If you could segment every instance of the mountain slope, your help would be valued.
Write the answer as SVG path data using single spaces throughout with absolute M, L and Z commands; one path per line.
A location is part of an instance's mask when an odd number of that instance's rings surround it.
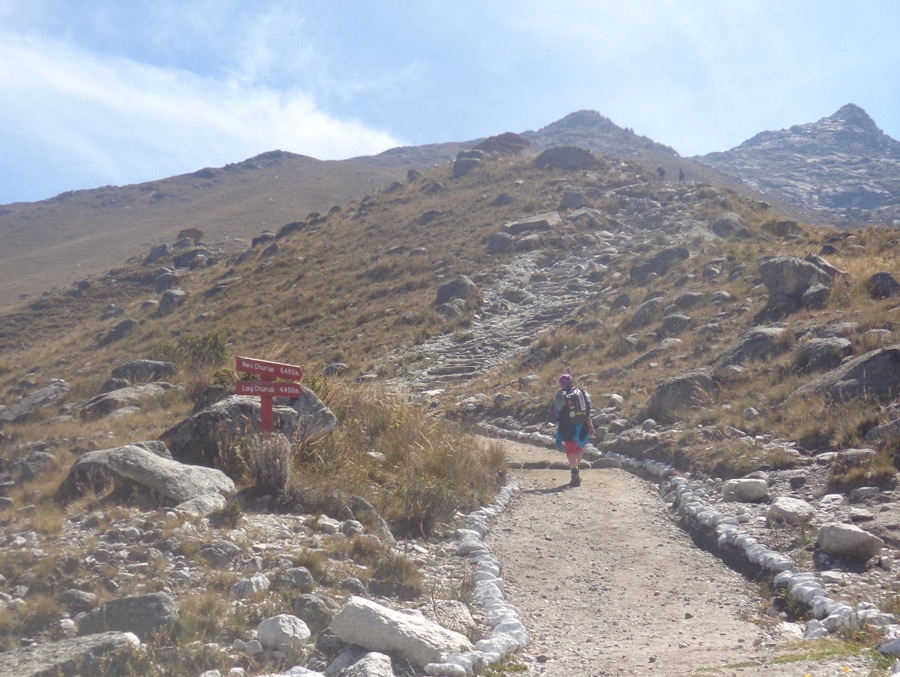
M 877 223 L 894 224 L 900 220 L 900 143 L 883 133 L 863 109 L 848 103 L 832 115 L 813 123 L 795 125 L 785 130 L 762 132 L 735 148 L 725 152 L 708 154 L 694 159 L 742 181 L 754 189 L 777 197 L 810 213 L 816 221 L 846 224 L 861 223 Z

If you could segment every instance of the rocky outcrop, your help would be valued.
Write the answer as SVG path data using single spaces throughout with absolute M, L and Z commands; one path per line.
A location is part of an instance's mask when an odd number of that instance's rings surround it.
M 214 403 L 164 432 L 160 437 L 166 444 L 176 459 L 191 463 L 212 464 L 219 454 L 220 446 L 249 433 L 259 431 L 260 421 L 260 398 L 251 396 L 232 395 Z M 329 433 L 338 423 L 333 412 L 325 406 L 312 390 L 303 386 L 304 395 L 296 399 L 276 398 L 273 408 L 273 420 L 274 430 L 291 440 L 296 439 L 316 440 Z
M 133 633 L 145 641 L 150 639 L 154 633 L 173 627 L 179 620 L 178 608 L 174 600 L 165 593 L 152 593 L 150 594 L 117 598 L 109 601 L 82 617 L 78 624 L 79 633 L 84 635 L 107 631 L 112 628 L 116 628 L 120 631 Z
M 795 257 L 786 256 L 770 258 L 760 263 L 759 268 L 762 279 L 768 290 L 769 295 L 767 305 L 759 315 L 758 319 L 770 318 L 775 319 L 781 318 L 801 308 L 822 308 L 829 297 L 831 282 L 831 276 L 827 270 L 813 262 Z
M 60 499 L 67 500 L 80 494 L 83 487 L 102 487 L 111 482 L 118 484 L 124 483 L 137 485 L 173 505 L 211 494 L 218 494 L 226 498 L 232 498 L 236 492 L 235 485 L 224 473 L 216 469 L 185 464 L 164 458 L 135 445 L 126 445 L 116 448 L 87 452 L 76 461 L 58 492 Z
M 478 287 L 470 278 L 463 274 L 459 274 L 440 286 L 437 291 L 435 303 L 437 305 L 446 303 L 454 299 L 461 299 L 466 300 L 477 296 L 478 292 Z
M 687 248 L 683 247 L 673 247 L 662 251 L 647 259 L 634 264 L 629 271 L 629 275 L 632 280 L 640 284 L 646 283 L 652 277 L 665 275 L 672 267 L 676 262 L 685 260 L 689 258 L 689 252 Z
M 587 149 L 576 146 L 558 146 L 545 150 L 539 154 L 535 161 L 535 166 L 542 169 L 583 170 L 595 169 L 601 166 L 600 161 Z
M 79 415 L 83 421 L 91 421 L 100 419 L 126 407 L 138 405 L 143 401 L 157 396 L 175 387 L 168 383 L 162 382 L 155 382 L 128 386 L 100 394 L 84 403 L 79 408 Z
M 46 386 L 34 391 L 8 407 L 0 411 L 0 429 L 10 423 L 25 423 L 33 418 L 35 410 L 41 407 L 46 407 L 59 402 L 63 399 L 70 389 L 70 384 L 61 379 L 51 379 Z
M 749 361 L 756 361 L 777 355 L 788 348 L 783 340 L 786 330 L 782 327 L 757 327 L 743 332 L 734 343 L 715 360 L 714 365 L 716 369 L 720 369 L 732 366 L 739 366 Z
M 108 668 L 116 664 L 115 653 L 127 652 L 140 646 L 140 640 L 132 632 L 112 631 L 102 633 L 67 639 L 48 644 L 31 646 L 0 653 L 0 674 L 18 677 L 48 677 L 58 675 L 76 675 L 101 674 L 102 665 Z
M 133 383 L 151 381 L 158 381 L 173 376 L 178 372 L 177 368 L 173 363 L 164 361 L 144 359 L 139 359 L 126 363 L 122 364 L 112 369 L 111 373 L 111 377 L 125 379 Z
M 805 210 L 817 219 L 830 224 L 862 221 L 888 223 L 898 218 L 900 211 L 896 202 L 895 179 L 900 171 L 900 143 L 883 133 L 863 109 L 848 103 L 832 115 L 811 123 L 793 125 L 788 129 L 762 132 L 727 152 L 713 153 L 694 159 L 740 180 L 753 188 Z
M 647 406 L 647 415 L 655 420 L 667 421 L 677 418 L 677 412 L 681 410 L 698 408 L 708 406 L 712 400 L 712 395 L 716 389 L 716 383 L 709 368 L 698 368 L 663 380 L 652 395 Z
M 842 402 L 859 399 L 877 402 L 885 402 L 897 396 L 900 391 L 900 345 L 895 345 L 870 352 L 846 362 L 836 368 L 817 377 L 798 388 L 794 393 L 798 396 L 823 396 L 830 402 Z

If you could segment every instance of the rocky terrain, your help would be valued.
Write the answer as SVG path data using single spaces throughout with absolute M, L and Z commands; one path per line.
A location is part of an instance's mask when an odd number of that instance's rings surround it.
M 20 646 L 0 655 L 0 674 L 162 674 L 175 658 L 184 674 L 466 675 L 474 673 L 615 674 L 619 648 L 632 674 L 685 674 L 703 653 L 703 668 L 750 674 L 736 659 L 774 666 L 789 640 L 829 638 L 850 649 L 840 657 L 804 658 L 791 668 L 885 672 L 900 651 L 897 597 L 900 518 L 894 459 L 899 434 L 896 239 L 890 229 L 819 230 L 785 217 L 769 204 L 693 180 L 668 180 L 643 167 L 567 145 L 527 156 L 520 139 L 505 137 L 461 153 L 455 162 L 391 186 L 328 214 L 288 221 L 232 255 L 191 237 L 155 245 L 140 260 L 3 316 L 2 409 L 2 622 L 21 633 Z M 525 580 L 536 532 L 535 500 L 557 498 L 563 490 L 542 473 L 559 467 L 546 452 L 514 447 L 493 504 L 440 524 L 427 539 L 391 523 L 355 489 L 315 494 L 241 491 L 227 472 L 253 458 L 257 489 L 299 454 L 312 463 L 317 446 L 290 446 L 302 430 L 307 444 L 362 434 L 358 413 L 339 416 L 325 403 L 332 384 L 406 397 L 481 434 L 543 449 L 553 446 L 547 405 L 559 372 L 570 370 L 593 395 L 596 437 L 585 458 L 586 483 L 549 517 L 586 507 L 571 519 L 609 559 L 554 542 L 553 553 L 568 562 L 593 556 L 597 570 L 579 575 L 577 595 L 555 595 L 552 615 L 507 595 L 540 596 Z M 258 422 L 259 400 L 234 394 L 234 370 L 204 371 L 198 355 L 265 349 L 274 358 L 302 353 L 310 384 L 300 399 L 275 402 L 276 443 L 247 455 L 232 443 Z M 665 567 L 665 559 L 642 561 L 586 515 L 612 513 L 617 504 L 639 506 L 630 532 L 650 531 L 632 546 L 660 548 L 679 560 L 664 588 L 686 605 L 662 610 L 629 566 Z M 624 590 L 620 633 L 593 634 L 589 653 L 571 642 L 567 617 L 593 623 L 618 588 Z M 697 633 L 638 654 L 660 632 L 650 623 L 675 612 L 669 623 L 722 628 L 735 643 L 700 647 Z M 377 485 L 399 464 L 361 437 L 353 459 Z M 700 589 L 731 590 L 745 579 L 754 592 L 731 596 L 723 610 Z M 495 549 L 514 559 L 509 591 Z M 228 331 L 228 344 L 195 333 L 198 326 Z M 175 631 L 190 640 L 178 645 L 158 638 Z M 772 626 L 759 632 L 746 626 L 747 617 Z M 372 239 L 360 253 L 360 231 Z M 554 647 L 554 631 L 568 638 Z
M 896 225 L 900 216 L 897 193 L 900 170 L 900 142 L 886 135 L 863 109 L 853 104 L 847 104 L 831 115 L 813 123 L 797 124 L 783 130 L 761 132 L 734 149 L 710 154 L 694 159 L 742 181 L 756 190 L 771 195 L 812 214 L 816 222 L 837 224 L 882 223 Z

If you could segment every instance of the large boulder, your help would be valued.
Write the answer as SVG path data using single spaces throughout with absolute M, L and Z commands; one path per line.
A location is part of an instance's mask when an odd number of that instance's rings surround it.
M 781 340 L 787 330 L 781 327 L 756 327 L 742 333 L 733 345 L 718 357 L 715 362 L 715 368 L 722 368 L 737 365 L 742 365 L 748 361 L 756 361 L 776 355 L 783 351 L 787 348 Z
M 210 494 L 219 494 L 229 499 L 237 493 L 233 481 L 220 471 L 212 468 L 184 464 L 174 460 L 164 458 L 136 445 L 127 445 L 110 449 L 86 452 L 72 466 L 66 479 L 60 487 L 58 495 L 63 501 L 80 494 L 82 487 L 102 486 L 110 482 L 115 484 L 126 483 L 136 484 L 173 505 Z
M 341 608 L 332 620 L 331 629 L 336 636 L 345 642 L 383 653 L 395 653 L 423 668 L 427 664 L 440 662 L 443 655 L 471 651 L 475 648 L 465 636 L 442 627 L 419 614 L 393 610 L 361 597 L 353 596 Z
M 647 406 L 647 413 L 650 418 L 662 421 L 667 421 L 676 418 L 676 412 L 687 409 L 694 409 L 709 406 L 712 402 L 712 394 L 717 387 L 711 372 L 708 368 L 701 368 L 685 372 L 663 380 L 652 395 Z
M 824 396 L 829 402 L 841 402 L 859 399 L 877 402 L 887 402 L 900 394 L 900 344 L 876 350 L 847 361 L 836 368 L 817 377 L 797 389 L 794 393 L 799 396 Z
M 54 404 L 62 400 L 70 389 L 70 384 L 62 379 L 50 379 L 47 386 L 34 391 L 17 402 L 0 411 L 0 429 L 10 423 L 24 423 L 32 419 L 36 409 Z
M 184 303 L 187 299 L 187 294 L 184 290 L 176 288 L 170 288 L 165 291 L 159 300 L 158 312 L 163 315 L 171 314 L 176 308 Z
M 852 354 L 852 342 L 848 339 L 840 337 L 812 338 L 801 343 L 794 353 L 794 368 L 798 371 L 803 372 L 820 371 L 837 367 L 842 362 L 844 358 Z
M 118 366 L 113 369 L 111 373 L 111 378 L 122 378 L 134 383 L 138 382 L 157 381 L 164 379 L 177 373 L 177 368 L 173 363 L 164 361 L 144 359 L 138 359 Z
M 254 396 L 232 395 L 212 404 L 165 431 L 160 438 L 165 442 L 175 458 L 186 462 L 213 465 L 222 443 L 260 431 L 260 398 Z M 276 398 L 273 408 L 273 430 L 290 439 L 298 438 L 312 440 L 321 438 L 336 427 L 337 419 L 333 412 L 325 406 L 312 390 L 304 386 L 302 397 L 291 400 L 284 398 Z
M 144 384 L 127 386 L 101 394 L 89 400 L 81 405 L 79 412 L 80 417 L 84 421 L 98 420 L 124 407 L 135 406 L 175 387 L 168 383 L 162 382 L 153 382 Z
M 881 299 L 894 297 L 900 295 L 900 283 L 890 273 L 884 272 L 877 272 L 870 277 L 866 283 L 866 288 L 872 299 Z
M 113 668 L 118 664 L 113 657 L 120 652 L 127 652 L 140 646 L 140 639 L 130 632 L 111 631 L 44 644 L 39 644 L 0 653 L 0 674 L 18 677 L 44 677 L 59 675 L 96 675 L 103 674 L 102 670 Z
M 173 599 L 165 593 L 160 592 L 142 595 L 112 599 L 83 616 L 78 623 L 79 634 L 84 635 L 107 631 L 112 628 L 122 631 L 133 633 L 145 641 L 152 639 L 154 633 L 174 627 L 179 619 L 178 607 Z
M 776 498 L 770 505 L 766 514 L 766 518 L 767 522 L 775 524 L 784 523 L 795 525 L 805 524 L 810 522 L 815 516 L 815 507 L 801 499 L 784 496 Z
M 257 629 L 257 638 L 264 648 L 274 651 L 299 651 L 310 638 L 311 634 L 310 630 L 302 620 L 295 616 L 288 614 L 280 614 L 267 618 L 260 622 Z
M 503 232 L 513 235 L 536 232 L 544 232 L 549 231 L 561 223 L 561 218 L 557 211 L 553 211 L 536 215 L 510 223 L 505 224 L 502 228 Z
M 468 299 L 474 297 L 478 294 L 478 288 L 472 280 L 465 275 L 459 274 L 440 286 L 437 291 L 436 301 L 436 305 L 443 304 L 454 299 Z
M 663 250 L 648 259 L 635 263 L 629 271 L 630 278 L 635 282 L 643 284 L 648 281 L 648 277 L 652 274 L 659 276 L 666 274 L 677 261 L 685 260 L 689 258 L 689 251 L 684 247 L 679 246 Z
M 828 271 L 810 261 L 790 256 L 781 256 L 764 260 L 759 266 L 760 274 L 769 294 L 767 305 L 761 313 L 761 317 L 782 317 L 802 307 L 816 307 L 812 304 L 819 304 L 824 293 L 820 290 L 830 290 L 831 278 Z
M 731 502 L 756 502 L 764 500 L 768 498 L 768 485 L 765 479 L 757 478 L 739 478 L 726 481 L 723 487 L 723 500 Z
M 597 168 L 601 166 L 601 162 L 587 149 L 575 146 L 557 146 L 545 150 L 535 159 L 535 166 L 542 169 L 580 170 Z
M 832 555 L 865 561 L 879 554 L 884 546 L 882 539 L 853 525 L 840 523 L 824 525 L 818 532 L 817 545 L 823 552 Z

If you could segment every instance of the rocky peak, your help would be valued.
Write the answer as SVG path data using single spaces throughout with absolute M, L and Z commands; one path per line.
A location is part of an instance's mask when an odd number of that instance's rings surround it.
M 646 137 L 636 135 L 633 130 L 620 127 L 597 111 L 589 110 L 581 110 L 570 114 L 536 131 L 529 131 L 522 133 L 522 137 L 530 141 L 532 150 L 539 151 L 555 146 L 578 146 L 589 149 L 603 155 L 627 159 L 639 159 L 651 163 L 658 163 L 660 155 L 667 158 L 676 157 L 677 153 L 670 147 L 658 143 Z
M 732 150 L 709 154 L 695 159 L 733 177 L 740 179 L 755 189 L 772 195 L 805 211 L 811 220 L 848 225 L 858 222 L 882 222 L 891 224 L 900 219 L 900 201 L 896 198 L 897 177 L 900 170 L 900 143 L 884 133 L 861 107 L 851 103 L 843 106 L 832 115 L 811 123 L 793 125 L 788 129 L 761 132 Z

